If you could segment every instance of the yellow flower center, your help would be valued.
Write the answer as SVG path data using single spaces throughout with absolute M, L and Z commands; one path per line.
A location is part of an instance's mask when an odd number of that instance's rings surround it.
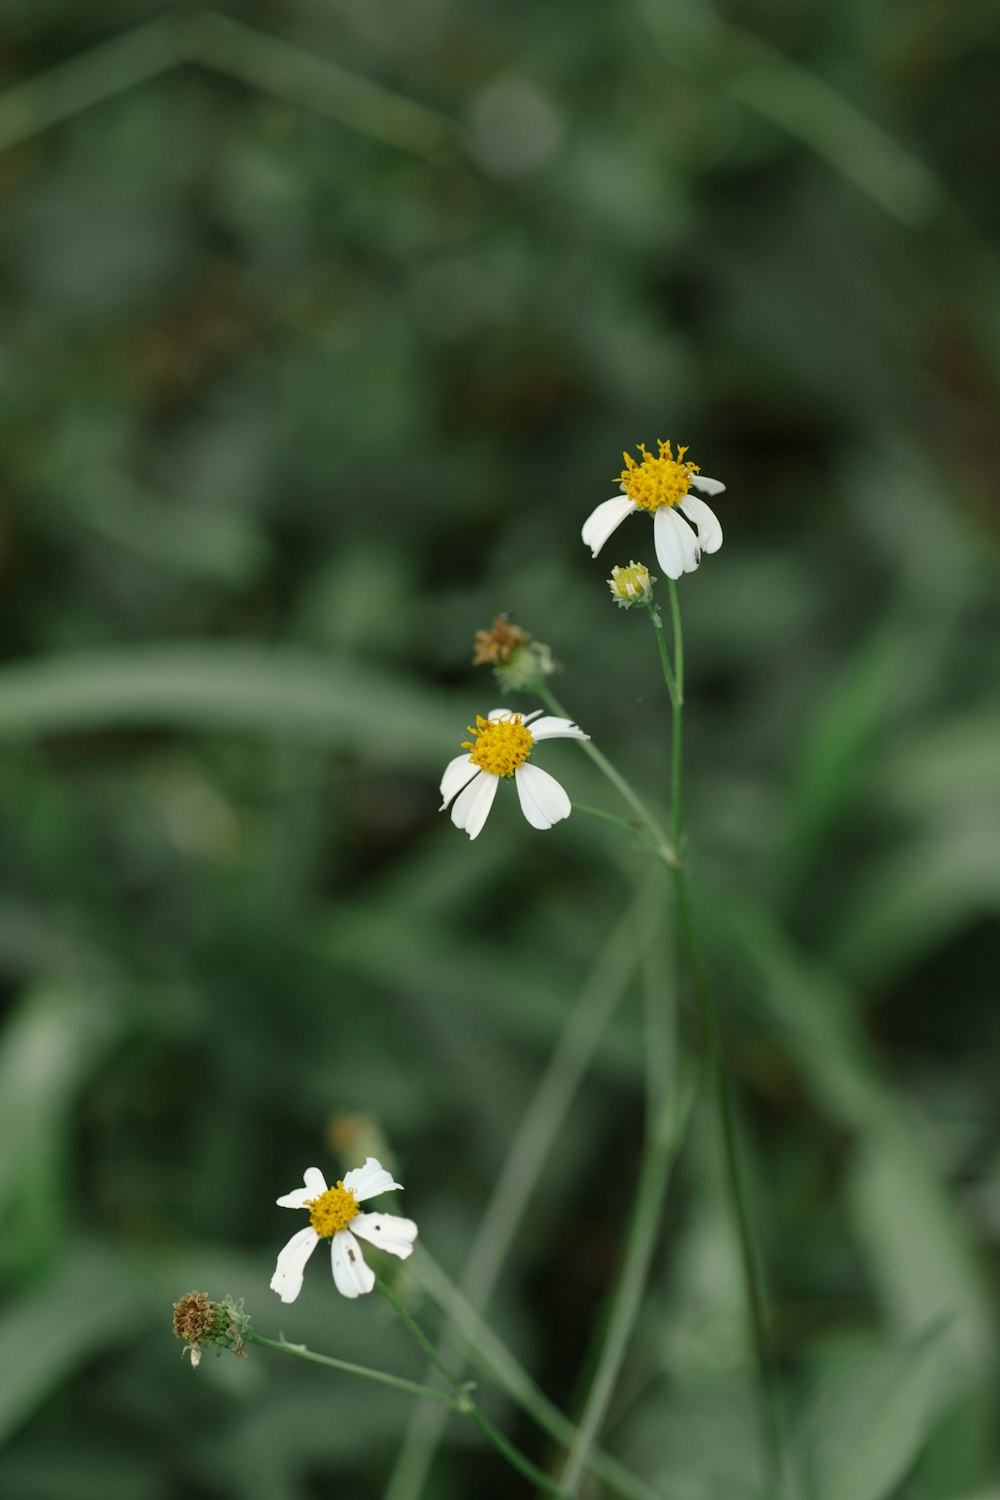
M 654 512 L 664 504 L 673 506 L 688 493 L 691 474 L 699 472 L 699 465 L 683 461 L 688 448 L 679 446 L 675 459 L 670 441 L 658 440 L 659 455 L 654 457 L 643 444 L 638 445 L 642 460 L 638 463 L 628 452 L 623 453 L 625 466 L 618 478 L 627 497 L 641 508 Z
M 469 733 L 475 736 L 474 741 L 463 742 L 461 748 L 470 750 L 470 759 L 485 772 L 499 776 L 512 776 L 517 768 L 529 758 L 534 741 L 531 732 L 523 723 L 521 714 L 512 714 L 509 718 L 489 720 L 477 715 L 475 727 L 468 726 Z
M 342 1181 L 338 1181 L 334 1187 L 328 1189 L 317 1198 L 306 1203 L 310 1211 L 310 1221 L 312 1226 L 321 1237 L 330 1237 L 346 1227 L 359 1211 L 359 1205 L 352 1191 L 345 1188 Z

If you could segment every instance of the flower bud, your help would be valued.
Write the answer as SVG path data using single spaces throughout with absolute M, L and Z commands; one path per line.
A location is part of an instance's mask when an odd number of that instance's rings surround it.
M 652 603 L 652 585 L 655 580 L 644 565 L 631 561 L 627 567 L 617 565 L 613 568 L 611 578 L 607 580 L 614 602 L 621 608 L 630 608 L 636 605 L 647 607 Z

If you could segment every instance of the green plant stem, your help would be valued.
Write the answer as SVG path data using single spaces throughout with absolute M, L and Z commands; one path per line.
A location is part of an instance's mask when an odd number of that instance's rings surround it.
M 671 866 L 677 855 L 664 830 L 629 784 L 591 740 L 580 741 L 582 749 L 621 795 L 643 825 L 649 829 L 655 840 L 655 852 L 667 864 Z M 572 718 L 543 681 L 535 687 L 536 694 L 555 716 L 565 718 Z
M 455 1409 L 466 1415 L 508 1463 L 546 1493 L 563 1500 L 567 1500 L 566 1493 L 535 1465 L 491 1422 L 479 1412 L 468 1388 L 452 1371 L 416 1322 L 381 1279 L 377 1277 L 376 1286 L 380 1293 L 401 1319 L 424 1353 L 441 1373 L 455 1393 Z
M 415 1267 L 424 1289 L 448 1318 L 464 1343 L 469 1360 L 493 1379 L 532 1422 L 567 1450 L 573 1445 L 576 1429 L 574 1423 L 550 1401 L 508 1348 L 485 1322 L 481 1315 L 425 1250 L 418 1247 Z M 661 1493 L 626 1469 L 620 1462 L 599 1449 L 593 1449 L 587 1465 L 613 1491 L 628 1500 L 665 1500 Z
M 465 1410 L 457 1398 L 425 1385 L 372 1368 L 345 1361 L 313 1351 L 303 1345 L 293 1344 L 283 1340 L 273 1340 L 251 1332 L 243 1334 L 244 1342 L 253 1343 L 270 1350 L 287 1354 L 300 1359 L 373 1381 L 410 1394 L 421 1397 L 456 1411 Z
M 722 1141 L 726 1186 L 736 1235 L 755 1354 L 759 1412 L 765 1458 L 776 1486 L 782 1484 L 782 1452 L 766 1331 L 763 1297 L 751 1233 L 747 1205 L 738 1160 L 735 1129 L 726 1077 L 718 1016 L 700 952 L 681 849 L 683 832 L 682 774 L 684 679 L 683 633 L 676 583 L 670 579 L 669 588 L 674 644 L 674 671 L 669 672 L 669 658 L 660 618 L 654 609 L 648 611 L 656 635 L 672 705 L 671 828 L 678 859 L 671 866 L 683 943 L 686 951 L 703 1035 L 716 1115 Z
M 587 815 L 616 827 L 645 843 L 644 830 L 602 810 L 574 802 L 572 805 L 575 812 Z
M 725 1071 L 721 1036 L 716 1009 L 701 959 L 685 870 L 679 867 L 672 871 L 683 940 L 689 963 L 700 1022 L 704 1037 L 714 1105 L 722 1140 L 726 1183 L 738 1245 L 746 1299 L 749 1312 L 758 1378 L 758 1404 L 766 1459 L 777 1484 L 782 1482 L 783 1463 L 776 1402 L 766 1331 L 763 1296 L 753 1245 L 746 1199 L 738 1162 L 735 1128 Z
M 616 925 L 566 1018 L 553 1052 L 516 1127 L 503 1164 L 481 1218 L 460 1281 L 461 1295 L 481 1314 L 487 1306 L 530 1201 L 545 1170 L 573 1100 L 607 1026 L 624 995 L 645 946 L 652 942 L 654 934 L 648 921 L 636 924 L 637 904 L 646 915 L 651 904 L 650 882 L 644 870 L 636 893 Z M 385 1494 L 387 1500 L 418 1500 L 447 1416 L 441 1409 L 417 1405 L 413 1412 Z M 461 1355 L 450 1330 L 448 1341 L 438 1347 L 443 1357 L 461 1372 Z M 417 1273 L 425 1260 L 423 1249 L 417 1251 Z M 561 1440 L 565 1448 L 572 1439 L 573 1427 L 568 1422 L 569 1438 Z
M 654 1123 L 642 1158 L 635 1201 L 628 1229 L 621 1272 L 615 1287 L 602 1345 L 581 1419 L 560 1482 L 568 1495 L 576 1495 L 593 1446 L 608 1409 L 638 1314 L 656 1241 L 669 1173 L 681 1140 L 691 1098 L 690 1090 L 682 1100 L 675 1089 Z
M 684 665 L 683 635 L 678 594 L 675 581 L 671 579 L 669 583 L 669 591 L 675 659 L 674 666 L 675 694 L 672 721 L 671 800 L 673 838 L 679 861 L 678 868 L 683 859 L 682 842 L 683 837 L 682 786 L 683 751 Z M 668 659 L 661 623 L 659 633 L 664 658 Z
M 672 666 L 659 612 L 653 604 L 647 604 L 646 609 L 655 630 L 660 653 L 662 667 L 668 691 L 673 707 L 677 709 L 679 701 L 679 693 L 674 671 Z M 673 585 L 671 580 L 671 590 Z

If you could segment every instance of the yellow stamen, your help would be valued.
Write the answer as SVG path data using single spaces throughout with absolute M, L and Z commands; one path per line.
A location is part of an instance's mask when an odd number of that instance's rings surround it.
M 321 1237 L 330 1237 L 346 1227 L 359 1211 L 359 1205 L 352 1191 L 344 1187 L 343 1181 L 339 1180 L 335 1186 L 328 1189 L 317 1198 L 306 1203 L 310 1211 L 310 1221 L 312 1226 Z
M 523 723 L 521 714 L 512 714 L 509 718 L 489 720 L 477 715 L 475 727 L 468 725 L 468 732 L 476 737 L 472 742 L 463 742 L 461 748 L 470 750 L 470 759 L 485 772 L 499 776 L 512 776 L 514 772 L 530 755 L 534 741 L 531 732 Z
M 643 459 L 638 463 L 628 452 L 623 453 L 625 466 L 618 478 L 628 498 L 641 508 L 654 512 L 662 505 L 674 506 L 688 493 L 691 474 L 699 472 L 699 465 L 683 461 L 688 448 L 679 446 L 675 459 L 670 441 L 658 440 L 659 456 L 652 455 L 643 443 L 638 446 Z

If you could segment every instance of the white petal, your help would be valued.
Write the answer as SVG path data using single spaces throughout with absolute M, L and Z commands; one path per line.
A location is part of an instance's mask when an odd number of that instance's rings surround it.
M 469 782 L 479 769 L 466 752 L 449 762 L 444 772 L 440 786 L 440 791 L 443 799 L 440 810 L 444 810 L 461 789 Z
M 295 1234 L 279 1253 L 275 1271 L 270 1282 L 271 1289 L 277 1293 L 283 1302 L 290 1303 L 296 1299 L 301 1289 L 305 1265 L 319 1242 L 319 1235 L 310 1225 Z
M 689 480 L 690 484 L 702 490 L 705 494 L 714 495 L 723 492 L 726 488 L 725 484 L 710 477 L 699 474 L 692 474 Z
M 676 515 L 671 507 L 663 505 L 654 513 L 654 544 L 658 562 L 670 579 L 679 579 L 685 571 L 690 571 L 688 564 L 693 550 L 698 549 L 694 533 L 680 517 Z
M 334 1235 L 331 1244 L 332 1272 L 337 1289 L 347 1298 L 353 1299 L 372 1290 L 375 1284 L 375 1276 L 363 1258 L 358 1242 L 349 1230 L 343 1228 Z
M 362 1202 L 383 1192 L 401 1189 L 401 1185 L 395 1182 L 391 1175 L 376 1158 L 369 1156 L 362 1167 L 350 1170 L 343 1178 L 343 1185 L 354 1194 L 357 1201 Z
M 637 508 L 634 501 L 625 496 L 616 496 L 598 505 L 585 522 L 581 532 L 582 540 L 592 549 L 592 554 L 595 558 L 601 548 L 613 532 L 630 513 Z
M 701 498 L 689 494 L 679 503 L 679 507 L 692 523 L 697 527 L 699 543 L 703 551 L 710 553 L 718 551 L 722 544 L 723 536 L 721 525 L 713 510 Z
M 548 829 L 555 823 L 569 816 L 571 809 L 570 799 L 560 784 L 551 775 L 540 768 L 525 762 L 513 773 L 522 810 L 528 822 L 535 828 Z
M 514 710 L 504 707 L 489 710 L 488 719 L 492 721 L 511 718 L 520 711 Z M 544 709 L 540 708 L 529 713 L 519 713 L 523 724 L 529 724 L 540 716 L 544 714 Z
M 327 1185 L 323 1173 L 316 1167 L 306 1168 L 304 1175 L 305 1186 L 294 1190 L 276 1200 L 277 1205 L 290 1208 L 302 1208 L 327 1190 Z
M 534 740 L 542 740 L 560 737 L 565 737 L 589 740 L 590 736 L 586 734 L 571 720 L 552 716 L 545 716 L 537 721 L 531 730 Z
M 418 1230 L 415 1222 L 406 1218 L 375 1213 L 363 1213 L 355 1216 L 351 1222 L 352 1230 L 373 1245 L 402 1259 L 408 1258 L 412 1252 Z
M 477 837 L 485 823 L 498 788 L 500 778 L 494 774 L 480 771 L 479 775 L 459 794 L 451 809 L 451 818 L 456 827 L 467 832 L 470 839 Z

